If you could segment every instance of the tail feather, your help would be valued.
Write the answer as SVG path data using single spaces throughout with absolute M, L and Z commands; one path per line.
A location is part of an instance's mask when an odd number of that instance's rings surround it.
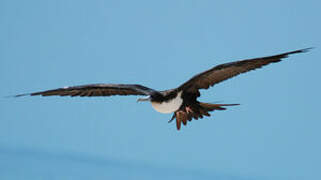
M 174 113 L 170 121 L 168 122 L 170 122 L 176 118 L 176 122 L 177 130 L 180 130 L 182 122 L 186 127 L 188 121 L 191 121 L 193 118 L 197 120 L 197 119 L 201 118 L 202 120 L 203 116 L 210 116 L 209 112 L 211 111 L 218 110 L 225 110 L 227 109 L 223 106 L 235 106 L 240 104 L 214 104 L 198 102 L 200 103 L 192 105 L 187 105 L 181 108 L 175 112 Z
M 209 111 L 218 110 L 225 110 L 226 108 L 222 106 L 232 106 L 241 105 L 239 104 L 216 104 L 204 103 L 200 102 L 200 106 L 204 108 L 205 109 L 209 109 Z

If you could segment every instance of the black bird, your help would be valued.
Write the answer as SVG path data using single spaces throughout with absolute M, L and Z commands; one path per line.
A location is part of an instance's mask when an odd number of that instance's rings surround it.
M 227 106 L 234 106 L 240 104 L 213 104 L 200 102 L 196 99 L 201 95 L 199 89 L 208 89 L 208 88 L 223 81 L 243 73 L 262 67 L 271 63 L 279 62 L 284 58 L 291 54 L 307 52 L 311 48 L 307 48 L 276 55 L 272 56 L 251 59 L 243 60 L 222 64 L 196 75 L 189 80 L 178 87 L 170 90 L 159 91 L 137 84 L 93 84 L 78 86 L 73 86 L 26 94 L 15 95 L 17 97 L 29 95 L 34 96 L 38 95 L 47 96 L 59 95 L 60 96 L 72 96 L 70 97 L 79 96 L 83 97 L 86 96 L 101 96 L 124 95 L 139 95 L 148 96 L 145 98 L 140 98 L 136 101 L 150 101 L 153 108 L 160 113 L 174 113 L 169 123 L 176 118 L 176 126 L 179 131 L 181 127 L 181 122 L 185 125 L 194 118 L 194 119 L 203 118 L 203 116 L 210 116 L 209 112 L 216 110 L 225 110 Z

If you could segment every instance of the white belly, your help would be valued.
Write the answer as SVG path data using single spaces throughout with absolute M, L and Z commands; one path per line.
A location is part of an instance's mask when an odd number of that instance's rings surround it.
M 160 103 L 155 102 L 151 102 L 153 108 L 157 111 L 161 113 L 170 113 L 174 112 L 179 109 L 183 102 L 183 98 L 182 100 L 181 95 L 182 92 L 179 92 L 177 96 L 173 99 L 169 101 Z

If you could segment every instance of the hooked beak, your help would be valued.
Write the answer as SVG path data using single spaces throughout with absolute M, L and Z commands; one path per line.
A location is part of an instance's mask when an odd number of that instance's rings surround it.
M 150 101 L 152 99 L 150 98 L 152 97 L 148 96 L 145 98 L 139 98 L 138 97 L 137 102 Z

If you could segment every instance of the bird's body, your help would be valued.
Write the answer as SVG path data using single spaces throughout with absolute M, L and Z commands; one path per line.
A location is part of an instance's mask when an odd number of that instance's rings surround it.
M 139 98 L 138 101 L 150 101 L 153 108 L 160 113 L 174 113 L 170 121 L 176 119 L 177 130 L 181 129 L 181 124 L 186 125 L 189 120 L 203 118 L 203 116 L 210 116 L 209 112 L 216 110 L 226 110 L 225 106 L 234 106 L 240 104 L 213 104 L 200 102 L 196 99 L 201 95 L 199 89 L 208 89 L 208 88 L 223 81 L 238 75 L 261 67 L 273 63 L 279 62 L 284 58 L 291 54 L 306 52 L 309 48 L 266 57 L 244 60 L 218 65 L 208 70 L 196 75 L 178 87 L 173 89 L 163 91 L 159 91 L 137 84 L 92 84 L 88 85 L 67 87 L 34 93 L 17 95 L 16 97 L 28 95 L 36 96 L 34 95 L 50 96 L 54 95 L 65 96 L 100 96 L 123 95 L 143 95 L 148 97 L 146 98 Z
M 172 99 L 170 99 L 166 101 L 156 101 L 151 99 L 151 103 L 153 108 L 157 111 L 161 113 L 172 113 L 178 110 L 181 106 L 183 104 L 182 91 L 179 92 L 175 94 L 177 95 Z

